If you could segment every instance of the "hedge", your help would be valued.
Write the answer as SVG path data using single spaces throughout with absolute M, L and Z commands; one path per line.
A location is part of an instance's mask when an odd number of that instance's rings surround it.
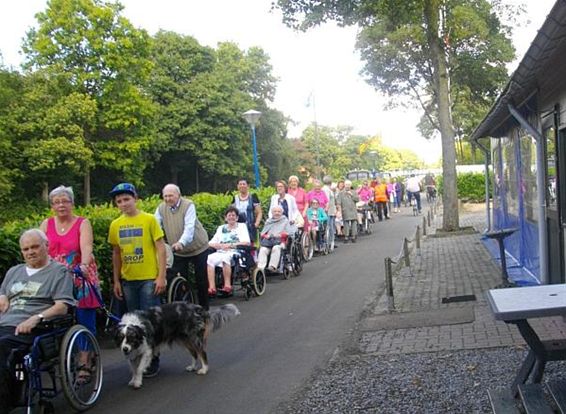
M 457 175 L 457 186 L 459 199 L 464 201 L 479 202 L 485 201 L 485 173 L 462 173 Z M 436 178 L 439 193 L 442 193 L 443 183 L 442 175 Z
M 76 215 L 84 216 L 89 219 L 93 227 L 94 241 L 94 252 L 97 262 L 103 291 L 108 291 L 112 278 L 112 250 L 107 241 L 108 231 L 111 222 L 120 215 L 119 210 L 110 203 L 100 205 L 81 207 L 77 206 L 74 211 Z M 0 230 L 0 281 L 8 269 L 22 260 L 19 248 L 19 238 L 22 232 L 30 228 L 38 227 L 44 218 L 53 215 L 47 207 L 43 214 L 35 214 L 26 218 L 5 224 Z M 199 193 L 188 197 L 196 204 L 197 216 L 211 238 L 219 224 L 223 223 L 223 212 L 232 200 L 233 193 L 221 194 Z M 159 195 L 155 195 L 138 201 L 137 205 L 140 210 L 153 214 L 161 201 Z M 265 217 L 267 216 L 270 198 L 275 192 L 274 187 L 265 187 L 255 192 L 260 199 Z

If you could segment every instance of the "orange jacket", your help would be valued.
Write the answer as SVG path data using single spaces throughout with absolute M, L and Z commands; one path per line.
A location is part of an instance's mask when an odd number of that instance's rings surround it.
M 385 184 L 377 184 L 374 188 L 374 201 L 377 202 L 388 202 L 387 185 Z

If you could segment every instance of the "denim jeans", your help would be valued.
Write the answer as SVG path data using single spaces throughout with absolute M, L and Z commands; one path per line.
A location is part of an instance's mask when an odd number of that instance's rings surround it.
M 408 196 L 409 202 L 410 203 L 412 197 L 414 197 L 416 201 L 417 205 L 417 208 L 420 213 L 421 209 L 421 201 L 420 192 L 408 192 Z
M 326 243 L 330 246 L 332 246 L 335 240 L 336 230 L 336 224 L 335 219 L 336 221 L 336 216 L 328 216 L 328 222 L 329 238 Z
M 154 292 L 155 286 L 153 278 L 152 280 L 148 280 L 122 281 L 122 287 L 128 310 L 128 311 L 141 310 L 146 310 L 153 306 L 156 306 L 160 304 L 160 297 L 155 295 Z

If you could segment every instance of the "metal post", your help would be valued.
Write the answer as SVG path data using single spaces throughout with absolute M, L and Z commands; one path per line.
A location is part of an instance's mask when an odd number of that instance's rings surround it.
M 420 226 L 417 226 L 417 228 L 415 238 L 416 248 L 417 256 L 420 256 Z
M 409 249 L 408 242 L 407 238 L 404 238 L 403 247 L 403 252 L 405 264 L 408 267 L 410 267 L 410 262 L 409 253 L 410 255 Z
M 391 258 L 387 257 L 384 259 L 385 265 L 385 279 L 387 298 L 387 304 L 388 312 L 392 312 L 395 308 L 394 301 L 393 282 L 392 277 L 392 263 Z
M 253 150 L 254 173 L 255 175 L 255 184 L 256 188 L 260 188 L 260 180 L 259 167 L 257 149 L 256 138 L 255 125 L 251 125 L 252 130 Z
M 431 224 L 431 214 L 430 209 L 427 213 L 427 224 L 430 228 Z
M 426 219 L 423 215 L 423 235 L 424 235 L 428 234 L 426 232 Z

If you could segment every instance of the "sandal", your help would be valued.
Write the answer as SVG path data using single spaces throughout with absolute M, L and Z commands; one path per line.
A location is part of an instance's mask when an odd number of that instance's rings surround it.
M 76 380 L 77 384 L 82 385 L 89 384 L 92 378 L 92 368 L 88 366 L 85 364 L 78 366 L 77 371 Z

